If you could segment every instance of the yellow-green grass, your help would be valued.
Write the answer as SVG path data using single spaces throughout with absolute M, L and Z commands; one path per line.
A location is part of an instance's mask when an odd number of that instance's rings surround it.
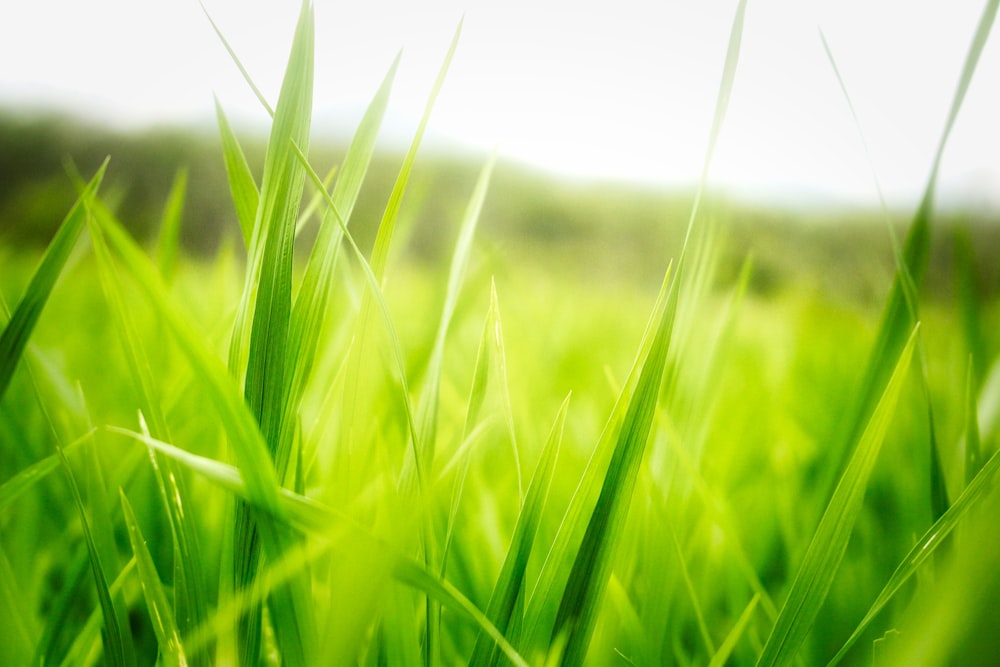
M 424 127 L 456 46 L 453 42 L 387 204 L 371 251 L 354 243 L 351 221 L 395 75 L 393 62 L 343 161 L 325 182 L 308 161 L 312 69 L 312 6 L 304 1 L 281 97 L 266 109 L 274 121 L 262 174 L 253 174 L 219 103 L 218 117 L 234 206 L 234 242 L 211 259 L 187 257 L 178 243 L 187 176 L 181 173 L 164 205 L 156 246 L 145 250 L 130 237 L 99 189 L 103 172 L 74 177 L 80 196 L 42 258 L 0 247 L 0 526 L 0 623 L 11 635 L 0 646 L 2 664 L 674 664 L 859 664 L 955 660 L 965 663 L 996 651 L 987 601 L 997 587 L 995 537 L 987 512 L 996 505 L 998 377 L 997 305 L 975 293 L 975 248 L 959 245 L 957 304 L 927 299 L 921 283 L 933 226 L 936 165 L 878 304 L 845 304 L 803 284 L 778 285 L 767 297 L 747 291 L 754 267 L 723 268 L 727 223 L 698 212 L 738 65 L 745 2 L 737 7 L 701 182 L 682 245 L 662 247 L 662 284 L 587 283 L 530 253 L 505 254 L 476 243 L 477 221 L 489 202 L 490 157 L 466 197 L 465 213 L 438 229 L 456 248 L 447 267 L 409 261 L 401 228 Z M 990 1 L 973 44 L 941 142 L 942 150 L 997 10 Z M 305 223 L 320 225 L 314 238 L 297 235 Z

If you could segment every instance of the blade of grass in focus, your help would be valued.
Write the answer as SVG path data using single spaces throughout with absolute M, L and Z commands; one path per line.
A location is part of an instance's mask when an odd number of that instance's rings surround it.
M 767 667 L 791 663 L 810 630 L 831 586 L 846 549 L 856 519 L 861 509 L 868 480 L 873 469 L 908 371 L 918 333 L 915 329 L 896 361 L 893 372 L 857 446 L 829 502 L 797 572 L 789 592 L 757 663 L 758 667 Z
M 525 580 L 528 561 L 541 520 L 555 470 L 555 465 L 562 441 L 569 401 L 568 395 L 561 405 L 536 468 L 520 511 L 508 551 L 485 612 L 487 617 L 500 633 L 505 635 L 517 610 L 518 602 L 526 597 Z M 475 666 L 500 664 L 501 655 L 496 645 L 480 630 L 469 664 Z
M 677 304 L 678 282 L 674 280 L 664 287 L 654 311 L 655 334 L 642 361 L 639 377 L 617 436 L 614 450 L 595 505 L 571 569 L 555 620 L 550 645 L 563 644 L 561 663 L 565 665 L 579 665 L 583 663 L 612 565 L 617 544 L 623 530 L 635 482 L 652 425 L 664 373 Z
M 215 103 L 225 165 L 232 197 L 245 247 L 249 250 L 251 246 L 255 221 L 259 204 L 260 193 L 242 148 L 231 127 L 217 98 Z
M 296 146 L 307 150 L 311 120 L 314 55 L 314 22 L 311 3 L 303 2 L 268 142 L 260 195 L 251 243 L 248 267 L 238 326 L 233 339 L 235 367 L 230 368 L 238 378 L 242 372 L 245 327 L 249 327 L 244 392 L 245 399 L 263 435 L 279 481 L 285 478 L 293 443 L 282 426 L 286 419 L 291 371 L 286 367 L 292 302 L 292 269 L 295 226 L 305 184 L 305 173 L 296 155 Z M 315 642 L 314 619 L 309 611 L 311 595 L 308 578 L 305 573 L 271 592 L 272 621 L 283 658 L 291 665 L 307 665 Z M 244 503 L 237 503 L 233 541 L 234 581 L 222 584 L 238 591 L 253 584 L 257 574 L 261 546 L 257 535 L 256 512 Z M 261 650 L 261 613 L 254 609 L 238 623 L 238 648 L 243 662 L 256 662 Z
M 129 540 L 137 563 L 137 570 L 152 625 L 157 638 L 160 660 L 167 665 L 175 665 L 179 667 L 188 664 L 181 639 L 181 635 L 175 620 L 173 610 L 142 533 L 133 509 L 123 490 L 119 491 Z
M 25 292 L 0 336 L 0 400 L 2 400 L 36 323 L 85 223 L 89 201 L 95 194 L 103 179 L 108 163 L 107 158 L 83 191 L 62 223 L 48 247 Z

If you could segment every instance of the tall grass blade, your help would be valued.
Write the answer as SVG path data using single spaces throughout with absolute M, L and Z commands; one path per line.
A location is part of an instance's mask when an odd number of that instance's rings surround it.
M 906 237 L 902 251 L 902 263 L 898 263 L 888 300 L 884 309 L 875 342 L 869 356 L 855 402 L 847 418 L 848 427 L 844 431 L 838 462 L 830 468 L 831 476 L 821 488 L 829 486 L 843 468 L 850 454 L 850 445 L 857 440 L 874 409 L 881 391 L 892 371 L 891 360 L 898 357 L 915 322 L 912 306 L 914 293 L 920 288 L 926 271 L 931 242 L 931 222 L 938 171 L 943 152 L 971 81 L 1000 4 L 1000 0 L 989 0 L 983 12 L 964 64 L 943 132 L 938 144 L 928 181 Z
M 161 661 L 167 665 L 184 666 L 187 662 L 181 637 L 167 593 L 161 581 L 132 507 L 122 489 L 120 495 L 126 527 L 137 565 L 137 570 L 152 625 L 157 638 Z
M 486 616 L 501 634 L 505 635 L 513 617 L 518 599 L 526 597 L 525 580 L 527 566 L 555 470 L 555 465 L 562 440 L 569 403 L 569 395 L 561 405 L 536 468 L 520 511 L 508 551 L 486 610 Z M 500 654 L 494 644 L 482 630 L 478 636 L 469 664 L 474 666 L 499 664 Z
M 657 325 L 648 353 L 642 363 L 639 378 L 629 403 L 600 492 L 569 575 L 553 627 L 551 645 L 565 640 L 561 663 L 565 665 L 579 665 L 583 663 L 611 569 L 616 548 L 623 529 L 639 468 L 652 425 L 664 373 L 677 304 L 678 284 L 676 280 L 666 285 L 655 310 Z
M 458 239 L 452 256 L 444 302 L 428 364 L 426 381 L 418 411 L 418 427 L 420 431 L 420 440 L 425 448 L 422 458 L 428 462 L 433 461 L 440 399 L 440 386 L 446 339 L 454 315 L 472 248 L 472 243 L 496 159 L 495 151 L 481 171 L 460 227 Z M 403 487 L 409 486 L 404 474 Z
M 294 411 L 303 394 L 316 355 L 323 318 L 326 312 L 344 231 L 336 217 L 340 215 L 345 225 L 349 221 L 374 152 L 375 141 L 383 120 L 399 60 L 397 56 L 365 113 L 345 156 L 315 243 L 311 252 L 291 316 L 287 364 L 292 374 L 286 417 L 286 429 L 291 426 Z M 325 188 L 317 194 L 324 200 Z
M 402 201 L 408 185 L 411 172 L 437 97 L 443 85 L 461 34 L 462 22 L 460 21 L 431 91 L 422 117 L 401 167 L 379 226 L 372 255 L 371 263 L 372 269 L 379 282 L 383 280 L 390 246 Z
M 788 595 L 757 662 L 758 667 L 767 667 L 790 663 L 808 634 L 831 586 L 847 546 L 854 523 L 861 509 L 868 480 L 873 469 L 908 371 L 918 333 L 916 328 L 899 356 L 892 374 L 865 430 L 831 498 L 795 577 Z
M 245 399 L 261 430 L 280 482 L 287 472 L 292 445 L 283 428 L 291 374 L 286 367 L 292 302 L 292 268 L 296 221 L 305 183 L 305 174 L 296 155 L 296 146 L 307 149 L 311 119 L 314 52 L 314 22 L 311 4 L 304 0 L 269 139 L 258 206 L 251 243 L 249 268 L 240 314 L 240 324 L 250 328 L 244 389 Z M 314 642 L 309 603 L 308 582 L 303 575 L 274 591 L 272 619 L 284 659 L 293 664 L 305 664 Z M 260 550 L 254 512 L 248 505 L 237 504 L 233 547 L 235 591 L 252 585 L 256 577 Z M 255 661 L 260 651 L 261 615 L 256 610 L 240 621 L 238 637 L 241 659 L 247 662 Z M 242 348 L 244 332 L 238 328 L 233 342 L 238 351 Z M 242 369 L 242 353 L 236 353 L 233 371 L 238 374 Z
M 47 249 L 26 290 L 0 337 L 0 401 L 4 396 L 36 323 L 85 223 L 89 202 L 100 185 L 108 164 L 106 159 L 81 194 L 63 221 Z
M 188 177 L 188 168 L 180 168 L 176 174 L 161 218 L 160 230 L 157 242 L 157 255 L 161 271 L 167 279 L 171 280 L 176 269 L 180 244 L 180 234 L 187 189 Z
M 215 103 L 225 165 L 232 197 L 245 247 L 250 250 L 260 197 L 259 190 L 241 146 L 217 98 Z

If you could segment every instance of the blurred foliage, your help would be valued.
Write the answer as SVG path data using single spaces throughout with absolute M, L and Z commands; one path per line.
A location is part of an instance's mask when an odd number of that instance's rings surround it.
M 61 115 L 0 113 L 0 242 L 43 248 L 76 196 L 66 172 L 70 163 L 83 174 L 91 173 L 108 155 L 112 156 L 103 192 L 138 239 L 148 242 L 153 238 L 176 170 L 186 166 L 190 173 L 181 240 L 189 251 L 205 256 L 213 254 L 225 237 L 239 238 L 215 128 L 191 129 L 159 128 L 133 133 L 116 132 Z M 501 162 L 494 175 L 480 224 L 480 241 L 506 255 L 558 265 L 584 284 L 624 283 L 657 287 L 666 258 L 674 255 L 681 244 L 693 195 L 684 191 L 658 190 L 620 183 L 572 181 L 509 162 Z M 894 268 L 886 217 L 881 212 L 844 208 L 781 208 L 752 205 L 715 192 L 703 208 L 703 216 L 720 224 L 725 252 L 722 283 L 734 277 L 747 255 L 754 261 L 751 289 L 764 295 L 792 284 L 814 288 L 832 297 L 868 303 L 879 300 Z M 401 225 L 407 254 L 426 263 L 446 262 L 451 227 L 458 222 L 484 156 L 425 152 L 418 161 Z M 1000 213 L 989 218 L 955 209 L 938 214 L 927 289 L 930 297 L 953 299 L 957 290 L 970 290 L 985 298 L 1000 287 Z M 384 150 L 375 157 L 350 225 L 362 248 L 370 248 L 403 154 Z M 322 173 L 338 164 L 345 149 L 335 143 L 314 141 L 310 159 Z M 264 155 L 263 138 L 243 136 L 250 164 L 259 175 Z M 956 276 L 954 254 L 970 255 L 973 275 Z M 911 212 L 901 210 L 887 214 L 900 237 Z

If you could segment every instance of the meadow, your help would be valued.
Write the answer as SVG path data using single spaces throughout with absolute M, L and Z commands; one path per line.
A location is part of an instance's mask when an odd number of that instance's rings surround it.
M 69 199 L 43 249 L 5 236 L 0 253 L 0 664 L 19 665 L 753 665 L 991 665 L 999 654 L 1000 535 L 995 527 L 1000 382 L 995 229 L 941 216 L 934 208 L 935 162 L 921 205 L 904 217 L 878 211 L 857 226 L 817 220 L 811 232 L 761 227 L 706 188 L 712 153 L 737 67 L 743 6 L 734 22 L 701 189 L 645 220 L 579 228 L 552 223 L 552 203 L 490 198 L 503 168 L 486 156 L 473 175 L 438 185 L 443 169 L 420 170 L 419 145 L 452 52 L 447 57 L 415 138 L 372 207 L 361 198 L 372 166 L 396 67 L 390 69 L 342 156 L 319 171 L 311 148 L 312 6 L 304 1 L 281 93 L 272 109 L 272 131 L 259 165 L 217 106 L 230 230 L 210 244 L 191 243 L 185 216 L 189 181 L 182 170 L 144 224 L 126 220 L 125 193 L 102 182 L 115 161 L 67 166 Z M 1000 3 L 988 2 L 937 151 L 940 158 Z M 584 205 L 614 222 L 628 204 L 604 197 Z

